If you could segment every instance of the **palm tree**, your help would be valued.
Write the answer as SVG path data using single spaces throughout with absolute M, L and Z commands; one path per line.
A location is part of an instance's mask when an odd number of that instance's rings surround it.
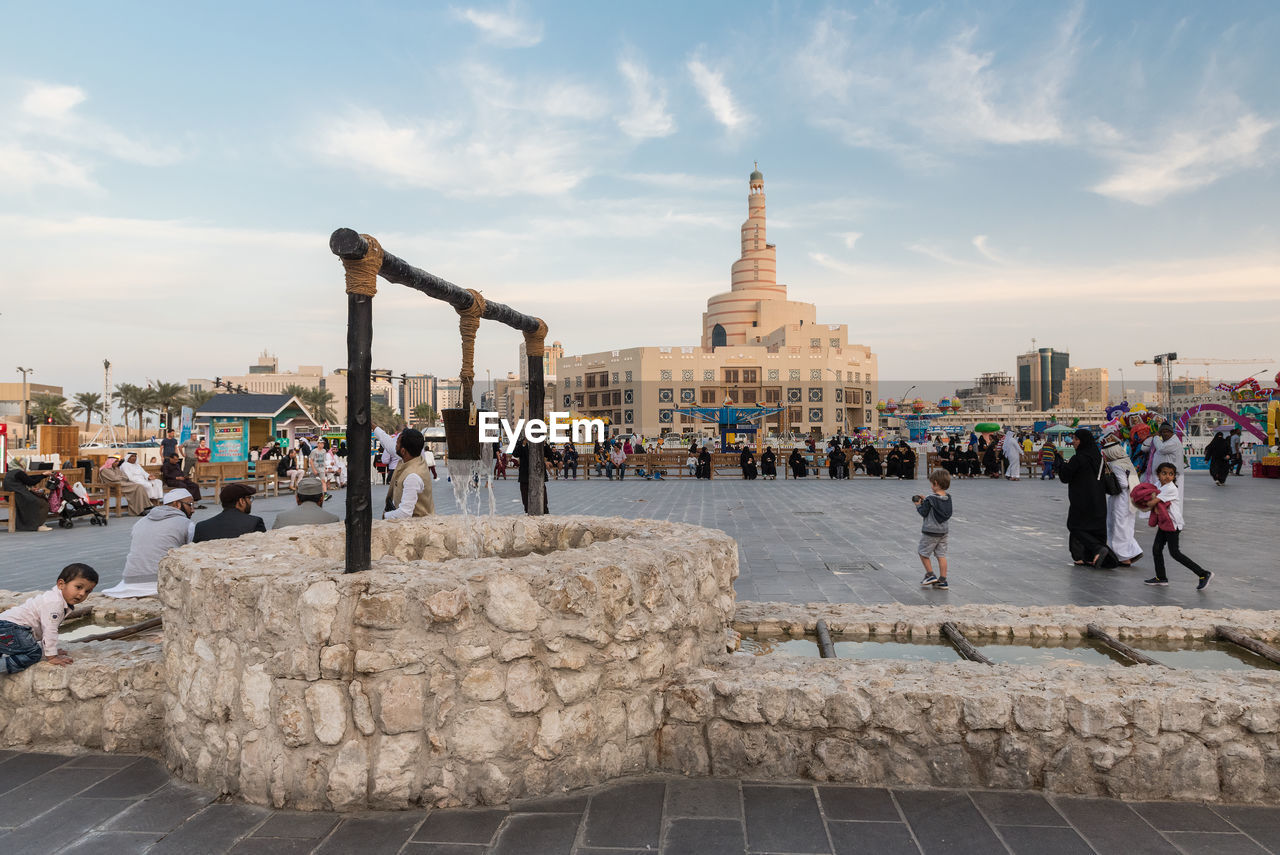
M 405 420 L 389 406 L 381 401 L 372 401 L 370 407 L 370 416 L 373 424 L 391 433 L 397 433 L 405 427 Z
M 102 397 L 100 393 L 84 392 L 74 395 L 74 405 L 72 409 L 72 414 L 83 414 L 85 418 L 84 429 L 87 433 L 89 429 L 92 415 L 102 412 Z
M 36 423 L 44 423 L 51 416 L 54 424 L 69 424 L 71 420 L 66 408 L 67 401 L 64 396 L 53 394 L 38 393 L 31 396 L 28 412 L 35 419 Z
M 310 409 L 313 417 L 319 422 L 332 422 L 336 420 L 336 414 L 331 406 L 336 400 L 334 393 L 324 388 L 318 387 L 304 390 L 304 395 L 298 396 L 300 401 Z
M 432 405 L 424 402 L 416 406 L 412 411 L 412 416 L 415 421 L 423 424 L 428 427 L 433 427 L 437 424 L 438 418 L 438 414 Z
M 139 429 L 141 433 L 141 417 L 138 405 L 139 398 L 143 390 L 135 384 L 127 383 L 121 383 L 116 386 L 114 394 L 116 401 L 122 409 L 127 433 L 129 424 L 129 414 L 135 412 L 139 412 Z
M 172 414 L 175 410 L 179 410 L 185 404 L 186 394 L 186 386 L 180 383 L 158 382 L 153 390 L 158 414 L 163 414 L 163 422 L 172 428 Z
M 282 391 L 282 393 L 297 398 L 305 403 L 306 397 L 311 390 L 311 388 L 296 384 L 288 384 Z
M 196 412 L 218 394 L 215 390 L 195 390 L 187 393 L 186 399 L 188 403 Z

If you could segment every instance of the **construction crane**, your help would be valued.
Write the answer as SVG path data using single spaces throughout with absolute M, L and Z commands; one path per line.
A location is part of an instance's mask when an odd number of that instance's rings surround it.
M 1192 358 L 1180 358 L 1176 352 L 1155 355 L 1152 360 L 1135 360 L 1135 366 L 1149 365 L 1153 364 L 1157 366 L 1157 388 L 1162 397 L 1161 411 L 1169 414 L 1172 398 L 1172 385 L 1173 363 L 1205 365 L 1226 364 L 1270 364 L 1276 361 L 1270 358 L 1246 359 Z

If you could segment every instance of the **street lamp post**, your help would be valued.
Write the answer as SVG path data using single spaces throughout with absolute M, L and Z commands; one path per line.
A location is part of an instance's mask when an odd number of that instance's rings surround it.
M 27 375 L 34 372 L 34 369 L 26 368 L 20 366 L 15 369 L 23 374 L 23 414 L 24 436 L 24 446 L 30 448 L 30 431 L 28 411 L 29 403 L 28 384 Z

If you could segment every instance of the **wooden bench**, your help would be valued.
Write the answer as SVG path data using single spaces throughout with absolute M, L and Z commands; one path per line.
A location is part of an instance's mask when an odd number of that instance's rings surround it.
M 3 502 L 7 512 L 9 533 L 16 533 L 16 512 L 15 512 L 12 499 L 14 494 L 10 492 L 0 490 L 0 502 Z

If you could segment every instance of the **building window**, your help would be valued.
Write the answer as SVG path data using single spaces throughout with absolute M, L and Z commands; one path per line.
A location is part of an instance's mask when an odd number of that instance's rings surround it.
M 741 391 L 741 404 L 756 404 L 756 390 L 752 389 L 745 389 Z
M 780 402 L 781 394 L 781 390 L 776 388 L 765 389 L 765 402 L 768 403 L 775 404 Z
M 703 382 L 712 382 L 715 378 L 715 374 L 713 369 L 703 369 Z
M 818 338 L 811 338 L 810 342 L 810 346 L 814 348 L 819 348 L 821 345 L 821 340 Z
M 727 335 L 725 330 L 722 325 L 716 323 L 711 332 L 711 344 L 713 348 L 727 345 Z
M 660 388 L 658 394 L 658 399 L 660 403 L 673 403 L 673 388 Z
M 789 380 L 794 381 L 799 381 L 801 378 L 801 369 L 789 369 Z
M 821 382 L 822 378 L 822 369 L 810 369 L 810 381 L 816 381 Z
M 823 410 L 820 408 L 809 408 L 809 422 L 823 422 Z
M 831 348 L 835 348 L 837 349 L 841 347 L 840 339 L 830 339 L 829 342 Z
M 660 369 L 660 380 L 666 382 L 672 382 L 672 370 L 668 369 Z
M 870 391 L 865 391 L 865 399 L 864 403 L 869 405 L 872 400 L 872 395 Z
M 634 420 L 634 415 L 633 410 L 628 409 L 624 411 L 624 416 L 623 420 L 625 424 L 632 424 Z
M 871 410 L 864 410 L 864 425 L 871 425 Z
M 810 387 L 808 391 L 808 400 L 811 402 L 822 402 L 823 398 L 823 391 L 821 387 Z
M 717 403 L 717 390 L 704 388 L 701 393 L 701 400 L 704 405 L 708 404 L 713 405 Z
M 634 393 L 632 389 L 626 389 L 623 393 L 623 403 L 628 404 L 634 404 Z
M 616 390 L 612 394 L 612 402 L 615 407 L 621 404 L 621 392 Z
M 587 406 L 593 408 L 598 406 L 598 395 L 595 393 L 590 393 L 587 397 Z
M 844 390 L 838 387 L 835 391 L 835 401 L 838 403 L 842 403 L 844 399 Z
M 742 382 L 745 384 L 754 384 L 759 382 L 759 373 L 758 369 L 742 369 Z
M 682 369 L 682 382 L 692 382 L 694 379 L 694 371 L 691 369 Z
M 843 416 L 844 414 L 842 409 L 837 408 L 835 415 L 837 422 L 843 422 Z
M 630 369 L 625 372 L 625 382 L 629 383 L 633 382 L 633 373 Z
M 802 399 L 801 389 L 797 388 L 788 388 L 787 393 L 787 399 L 789 403 L 799 403 Z
M 619 381 L 619 373 L 615 371 L 616 372 L 612 372 L 611 378 L 612 384 L 617 384 Z
M 669 409 L 659 409 L 659 423 L 669 424 L 673 422 L 673 412 Z
M 696 396 L 694 388 L 682 388 L 680 392 L 680 399 L 681 403 L 685 403 L 692 404 L 696 402 Z
M 857 382 L 861 382 L 861 372 L 855 372 L 855 381 Z
M 575 406 L 581 408 L 583 405 L 583 393 L 574 393 L 574 400 Z
M 571 395 L 565 394 L 563 397 L 563 405 L 568 409 L 571 405 L 572 400 Z
M 768 369 L 768 380 L 771 382 L 778 382 L 780 378 L 780 373 L 779 369 Z
M 724 369 L 724 382 L 727 384 L 737 384 L 739 381 L 739 369 Z

